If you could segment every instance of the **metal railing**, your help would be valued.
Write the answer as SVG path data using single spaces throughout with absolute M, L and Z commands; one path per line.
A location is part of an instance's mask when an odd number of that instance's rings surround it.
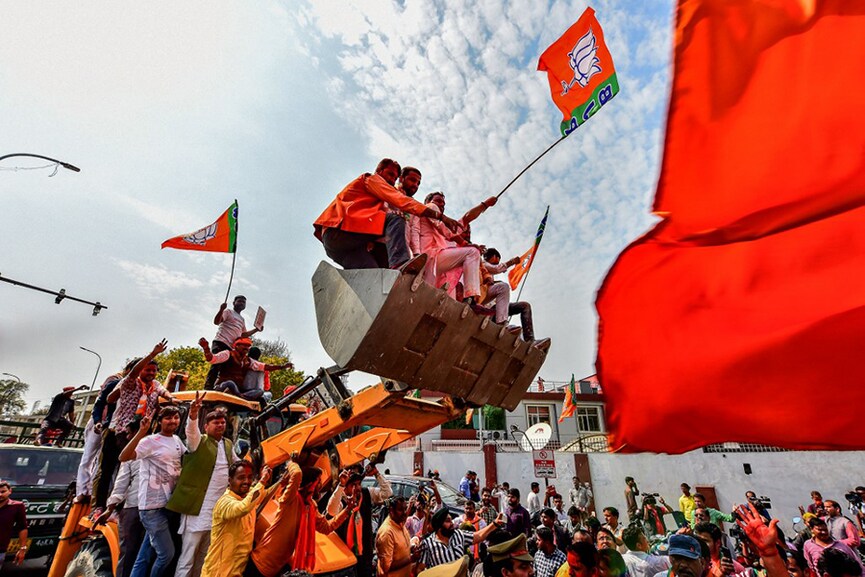
M 26 445 L 35 445 L 36 436 L 42 423 L 25 422 L 21 421 L 0 420 L 0 443 L 14 443 Z M 80 448 L 84 446 L 83 428 L 74 427 L 64 441 L 63 446 L 67 447 Z
M 392 451 L 456 452 L 477 452 L 481 450 L 482 444 L 480 440 L 471 439 L 459 440 L 426 439 L 416 437 L 393 447 Z M 557 451 L 590 453 L 609 452 L 609 446 L 606 434 L 599 433 L 592 434 L 564 436 L 550 440 L 544 448 Z M 526 451 L 519 442 L 512 440 L 497 440 L 489 439 L 484 441 L 484 445 L 495 445 L 497 452 L 508 453 Z

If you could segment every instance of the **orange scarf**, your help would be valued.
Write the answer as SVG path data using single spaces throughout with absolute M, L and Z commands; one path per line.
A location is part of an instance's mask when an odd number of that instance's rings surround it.
M 360 497 L 356 506 L 350 513 L 349 517 L 346 540 L 346 545 L 353 551 L 356 556 L 360 557 L 363 553 L 363 522 L 360 513 L 360 508 L 363 496 L 362 492 L 360 492 Z
M 297 539 L 293 559 L 291 565 L 293 569 L 303 570 L 311 573 L 315 567 L 315 538 L 317 514 L 317 509 L 311 497 L 305 502 L 301 496 L 301 514 L 298 529 Z

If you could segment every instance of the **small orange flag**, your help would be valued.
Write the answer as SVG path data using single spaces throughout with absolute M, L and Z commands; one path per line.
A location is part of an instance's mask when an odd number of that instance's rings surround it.
M 170 238 L 162 243 L 161 248 L 173 248 L 183 250 L 189 250 L 232 253 L 236 252 L 238 223 L 238 204 L 236 200 L 214 223 L 191 233 Z
M 554 43 L 546 49 L 539 59 L 538 70 L 547 72 L 553 101 L 562 112 L 564 117 L 561 126 L 562 135 L 567 135 L 585 122 L 620 91 L 612 58 L 605 44 L 603 32 L 590 6 L 573 25 Z
M 865 13 L 859 3 L 840 0 L 731 2 L 726 0 L 680 0 L 677 13 L 674 72 L 662 166 L 654 208 L 663 221 L 620 254 L 598 293 L 599 331 L 598 370 L 609 407 L 610 445 L 624 452 L 647 451 L 677 453 L 728 440 L 801 449 L 864 449 L 865 440 L 855 433 L 861 425 L 857 410 L 835 411 L 820 418 L 818 428 L 802 425 L 819 399 L 842 399 L 845 407 L 865 406 L 865 357 L 860 348 L 865 339 L 865 119 L 865 91 L 855 88 L 855 79 L 865 77 Z
M 524 277 L 530 269 L 538 249 L 544 233 L 549 212 L 549 205 L 536 233 L 535 242 L 531 248 L 522 255 L 520 262 L 513 267 L 508 273 L 509 283 L 512 290 L 515 290 Z

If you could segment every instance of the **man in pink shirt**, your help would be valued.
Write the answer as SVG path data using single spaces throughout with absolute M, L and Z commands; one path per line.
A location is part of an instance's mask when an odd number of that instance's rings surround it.
M 428 259 L 425 271 L 425 280 L 437 288 L 447 282 L 451 290 L 461 275 L 463 282 L 463 296 L 465 301 L 482 309 L 475 301 L 480 294 L 480 252 L 477 246 L 465 244 L 465 236 L 469 223 L 488 208 L 497 202 L 494 196 L 469 211 L 458 221 L 461 228 L 452 233 L 439 222 L 428 218 L 419 218 L 413 223 L 411 244 L 413 252 L 428 254 Z M 441 192 L 435 192 L 428 195 L 425 200 L 427 206 L 438 214 L 444 214 L 445 206 L 445 195 Z

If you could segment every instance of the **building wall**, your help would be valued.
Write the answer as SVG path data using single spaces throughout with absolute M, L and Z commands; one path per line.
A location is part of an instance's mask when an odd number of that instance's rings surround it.
M 798 514 L 798 505 L 808 505 L 810 490 L 819 489 L 825 498 L 837 500 L 846 508 L 845 493 L 857 485 L 865 484 L 865 452 L 706 453 L 694 451 L 681 455 L 588 453 L 588 457 L 598 516 L 603 506 L 616 506 L 625 516 L 624 476 L 634 476 L 641 491 L 660 493 L 672 507 L 678 508 L 679 484 L 686 482 L 693 486 L 714 486 L 722 510 L 730 511 L 734 505 L 744 501 L 744 492 L 750 489 L 771 499 L 773 516 L 780 516 L 782 529 L 786 532 L 792 531 L 790 519 Z M 425 470 L 438 469 L 443 480 L 456 487 L 466 470 L 471 469 L 477 472 L 482 483 L 486 482 L 483 454 L 479 452 L 426 451 L 424 455 Z M 507 481 L 522 492 L 524 502 L 534 477 L 531 454 L 521 452 L 507 453 L 496 453 L 497 475 L 499 482 Z M 565 496 L 575 468 L 574 453 L 556 451 L 557 478 L 549 481 Z M 413 451 L 389 451 L 384 468 L 389 468 L 393 474 L 412 474 Z M 744 463 L 751 464 L 752 474 L 744 473 Z

